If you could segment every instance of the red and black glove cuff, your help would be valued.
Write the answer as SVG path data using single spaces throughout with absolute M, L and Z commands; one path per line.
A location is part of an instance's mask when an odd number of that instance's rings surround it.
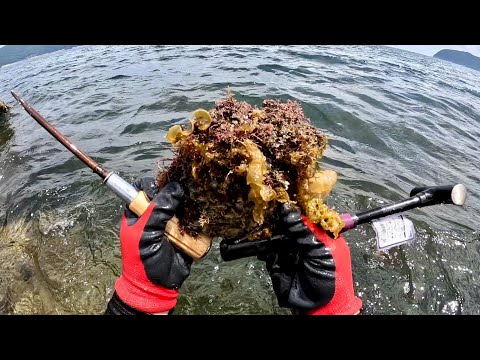
M 362 306 L 362 300 L 354 295 L 354 291 L 350 251 L 345 239 L 340 235 L 336 240 L 329 237 L 325 231 L 309 221 L 304 215 L 302 218 L 307 227 L 313 232 L 317 239 L 327 247 L 332 255 L 335 263 L 335 291 L 331 300 L 326 304 L 316 309 L 308 311 L 307 314 L 312 315 L 351 315 L 358 314 Z
M 120 232 L 120 239 L 122 259 L 122 273 L 115 285 L 116 294 L 124 303 L 137 310 L 147 313 L 160 313 L 170 310 L 176 306 L 178 294 L 178 290 L 189 275 L 193 259 L 175 248 L 165 235 L 166 224 L 175 214 L 183 195 L 183 190 L 177 182 L 170 182 L 155 195 L 147 209 L 139 219 L 133 212 L 126 209 L 122 217 Z M 142 190 L 154 188 L 154 178 L 144 178 L 138 186 Z
M 123 268 L 123 272 L 115 284 L 115 290 L 119 297 L 128 305 L 138 310 L 149 313 L 154 313 L 167 311 L 175 307 L 178 294 L 178 289 L 168 289 L 159 285 L 153 284 L 147 276 L 144 265 L 140 257 L 140 249 L 139 242 L 143 234 L 145 226 L 156 204 L 152 201 L 150 205 L 142 216 L 138 220 L 135 224 L 129 226 L 125 214 L 122 216 L 122 220 L 120 232 Z
M 104 315 L 134 315 L 139 316 L 148 315 L 152 315 L 151 313 L 147 313 L 139 311 L 131 307 L 121 300 L 117 293 L 115 291 L 107 305 L 107 308 Z M 172 310 L 165 312 L 165 315 L 171 315 L 175 308 L 170 309 Z

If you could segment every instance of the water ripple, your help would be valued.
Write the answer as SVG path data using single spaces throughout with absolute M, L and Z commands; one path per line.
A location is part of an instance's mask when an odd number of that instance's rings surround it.
M 325 131 L 330 140 L 321 166 L 337 171 L 339 180 L 328 202 L 342 212 L 361 211 L 405 198 L 413 186 L 464 183 L 468 190 L 467 202 L 462 209 L 448 204 L 414 210 L 406 214 L 415 222 L 417 241 L 386 253 L 376 252 L 373 228 L 365 224 L 344 235 L 350 244 L 356 292 L 363 298 L 365 314 L 480 314 L 480 293 L 475 285 L 480 278 L 480 207 L 479 166 L 480 73 L 437 59 L 381 46 L 131 46 L 84 46 L 30 58 L 0 69 L 0 99 L 14 104 L 9 91 L 14 89 L 83 150 L 108 169 L 116 171 L 130 181 L 142 175 L 155 173 L 159 159 L 171 159 L 172 151 L 164 136 L 170 125 L 185 124 L 196 108 L 210 109 L 229 87 L 238 99 L 260 106 L 266 97 L 298 101 L 313 124 Z M 121 269 L 118 234 L 122 202 L 101 185 L 101 180 L 36 124 L 19 106 L 15 105 L 8 119 L 0 119 L 0 225 L 0 305 L 10 301 L 12 306 L 1 305 L 0 310 L 21 313 L 102 313 Z M 221 262 L 217 243 L 205 259 L 194 264 L 180 296 L 177 313 L 194 314 L 289 313 L 279 308 L 263 263 L 252 258 L 230 263 Z

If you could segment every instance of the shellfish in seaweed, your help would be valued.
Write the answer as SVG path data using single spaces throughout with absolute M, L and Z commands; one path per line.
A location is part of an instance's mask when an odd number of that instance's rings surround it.
M 188 233 L 193 234 L 203 232 L 210 236 L 229 238 L 248 235 L 251 240 L 263 237 L 270 237 L 275 230 L 276 212 L 279 203 L 294 202 L 310 220 L 337 236 L 344 225 L 338 214 L 324 203 L 338 179 L 334 170 L 322 170 L 318 161 L 325 152 L 328 140 L 322 131 L 312 125 L 297 102 L 293 101 L 282 102 L 271 99 L 264 100 L 261 109 L 244 102 L 239 102 L 228 92 L 226 98 L 217 101 L 215 107 L 208 111 L 201 109 L 196 111 L 188 126 L 173 125 L 166 136 L 173 146 L 174 157 L 169 166 L 157 173 L 157 183 L 161 188 L 169 181 L 178 181 L 185 190 L 185 198 L 177 214 L 182 228 Z

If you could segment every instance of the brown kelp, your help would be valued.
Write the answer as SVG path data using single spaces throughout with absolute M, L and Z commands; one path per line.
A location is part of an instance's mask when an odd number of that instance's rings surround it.
M 244 102 L 238 102 L 229 91 L 226 98 L 217 101 L 215 107 L 208 111 L 201 109 L 196 111 L 188 126 L 174 125 L 165 137 L 173 144 L 174 158 L 168 167 L 160 169 L 157 175 L 158 186 L 162 187 L 169 181 L 178 181 L 183 185 L 186 195 L 177 215 L 184 230 L 189 233 L 203 232 L 211 236 L 231 237 L 246 236 L 253 240 L 262 237 L 270 237 L 275 230 L 275 216 L 278 203 L 295 202 L 310 220 L 337 236 L 344 225 L 338 214 L 324 203 L 337 180 L 336 173 L 331 170 L 322 170 L 318 161 L 326 149 L 328 137 L 312 125 L 297 102 L 293 101 L 282 102 L 271 99 L 264 100 L 261 109 Z

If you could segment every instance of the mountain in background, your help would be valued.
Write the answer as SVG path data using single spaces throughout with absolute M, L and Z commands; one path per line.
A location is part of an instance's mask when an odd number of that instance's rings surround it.
M 60 50 L 65 49 L 69 49 L 77 45 L 6 45 L 0 48 L 0 67 L 4 65 L 12 63 L 31 57 Z
M 473 55 L 467 52 L 460 51 L 454 50 L 445 49 L 435 53 L 434 57 L 448 61 L 480 71 L 480 58 Z

